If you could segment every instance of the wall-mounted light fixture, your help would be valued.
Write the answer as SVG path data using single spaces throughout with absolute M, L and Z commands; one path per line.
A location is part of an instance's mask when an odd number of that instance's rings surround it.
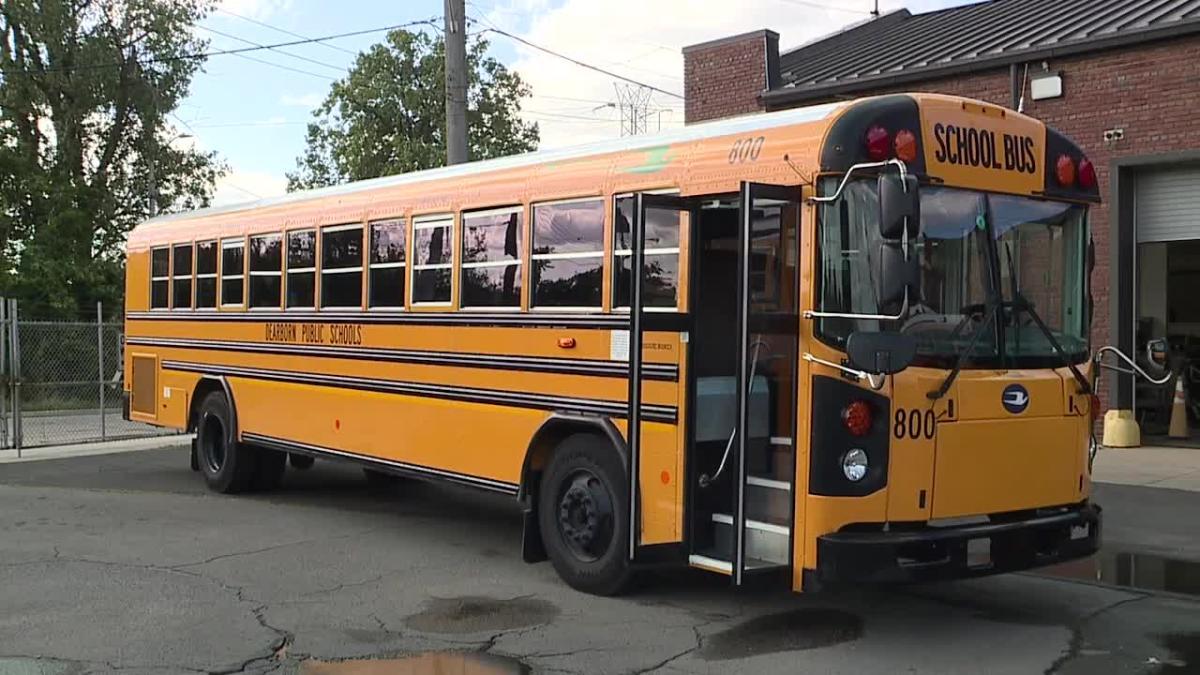
M 1055 72 L 1053 73 L 1043 73 L 1031 79 L 1030 84 L 1030 92 L 1033 100 L 1043 100 L 1061 97 L 1063 94 L 1063 85 L 1060 73 Z

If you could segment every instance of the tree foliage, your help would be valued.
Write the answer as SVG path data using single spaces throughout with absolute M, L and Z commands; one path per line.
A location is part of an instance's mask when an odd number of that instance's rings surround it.
M 315 120 L 308 125 L 306 151 L 297 160 L 297 171 L 289 174 L 289 190 L 311 188 L 441 166 L 446 162 L 444 62 L 443 43 L 423 33 L 398 30 L 390 32 L 385 41 L 360 54 L 348 76 L 334 83 L 326 99 L 313 113 Z M 519 75 L 487 55 L 488 42 L 476 37 L 468 47 L 468 149 L 473 161 L 535 150 L 539 137 L 537 125 L 519 119 L 519 101 L 530 91 Z
M 184 97 L 201 61 L 189 56 L 207 45 L 192 34 L 192 26 L 211 10 L 212 0 L 3 0 L 0 4 L 0 212 L 0 294 L 17 297 L 34 313 L 71 316 L 100 299 L 119 307 L 123 272 L 122 244 L 129 229 L 149 215 L 152 176 L 155 180 L 161 210 L 205 206 L 223 169 L 212 155 L 171 143 L 178 136 L 166 119 Z

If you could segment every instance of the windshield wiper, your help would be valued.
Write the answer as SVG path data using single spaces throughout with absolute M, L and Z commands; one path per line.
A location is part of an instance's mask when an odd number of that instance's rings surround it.
M 935 401 L 941 398 L 946 394 L 965 365 L 967 359 L 972 353 L 979 339 L 997 316 L 1000 308 L 999 304 L 991 301 L 985 309 L 985 319 L 973 334 L 966 348 L 958 354 L 958 358 L 953 368 L 941 385 L 935 390 L 927 392 L 927 397 L 931 400 Z
M 1019 337 L 1020 332 L 1016 322 L 1022 311 L 1027 312 L 1047 339 L 1052 348 L 1070 370 L 1080 386 L 1079 393 L 1089 394 L 1093 393 L 1091 386 L 1082 373 L 1072 361 L 1051 330 L 1018 288 L 1009 242 L 1005 241 L 1007 263 L 1011 282 L 1013 297 L 1012 307 L 1013 311 L 1013 323 Z

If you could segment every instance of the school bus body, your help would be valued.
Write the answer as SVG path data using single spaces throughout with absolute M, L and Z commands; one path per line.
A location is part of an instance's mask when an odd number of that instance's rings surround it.
M 896 114 L 897 100 L 920 115 L 921 157 L 912 170 L 941 184 L 1009 194 L 1045 196 L 1047 146 L 1065 143 L 1034 119 L 965 99 L 917 94 L 834 104 L 695 126 L 667 135 L 489 161 L 351 184 L 247 205 L 160 217 L 136 228 L 128 238 L 125 373 L 130 419 L 177 429 L 195 430 L 198 407 L 208 392 L 224 391 L 234 411 L 236 437 L 246 443 L 282 451 L 361 461 L 369 466 L 527 497 L 564 436 L 581 430 L 608 436 L 627 467 L 630 311 L 615 307 L 615 196 L 669 190 L 681 198 L 737 194 L 747 182 L 792 186 L 796 193 L 796 295 L 800 312 L 818 308 L 820 206 L 809 201 L 818 177 L 843 175 L 852 164 L 863 118 Z M 845 352 L 823 339 L 809 319 L 794 327 L 799 351 L 816 358 L 796 359 L 789 551 L 790 586 L 798 591 L 841 579 L 921 578 L 921 573 L 895 574 L 895 544 L 855 532 L 862 524 L 932 524 L 966 516 L 1018 513 L 1059 506 L 1081 516 L 1055 521 L 1053 527 L 1094 524 L 1086 542 L 1054 558 L 1075 557 L 1095 548 L 1099 527 L 1091 508 L 1088 454 L 1093 405 L 1066 367 L 965 369 L 942 398 L 932 402 L 926 394 L 945 380 L 947 368 L 913 367 L 891 376 L 878 392 L 829 365 L 844 362 Z M 403 308 L 368 309 L 368 262 L 361 262 L 361 307 L 328 310 L 251 307 L 151 307 L 151 249 L 200 242 L 221 241 L 402 217 L 408 225 L 429 214 L 453 214 L 450 302 L 438 305 L 413 303 L 410 270 Z M 679 218 L 677 301 L 672 311 L 644 313 L 635 547 L 683 563 L 696 530 L 688 511 L 698 493 L 690 436 L 695 414 L 691 324 L 695 210 Z M 590 310 L 536 307 L 531 288 L 535 204 L 601 198 L 604 212 L 600 303 Z M 887 475 L 868 495 L 837 496 L 810 490 L 828 425 L 818 415 L 824 381 L 876 398 Z M 463 212 L 515 206 L 522 214 L 519 306 L 506 310 L 462 308 Z M 1018 419 L 1003 409 L 1003 391 L 1016 381 L 1028 391 L 1031 406 Z M 878 557 L 877 566 L 846 575 L 861 555 Z M 929 565 L 944 577 L 971 573 L 961 567 Z M 415 251 L 413 227 L 408 226 L 404 250 Z M 945 127 L 975 130 L 969 142 Z M 279 276 L 286 299 L 287 271 Z

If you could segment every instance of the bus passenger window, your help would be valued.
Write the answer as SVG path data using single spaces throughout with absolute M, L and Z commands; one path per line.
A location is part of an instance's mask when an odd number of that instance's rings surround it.
M 192 304 L 193 248 L 190 244 L 174 245 L 172 255 L 172 309 L 191 309 Z
M 169 288 L 170 254 L 169 248 L 151 248 L 151 266 L 150 309 L 169 308 Z
M 403 308 L 405 295 L 406 237 L 405 220 L 401 218 L 370 223 L 370 253 L 368 283 L 368 306 L 374 308 Z
M 523 238 L 523 211 L 522 206 L 463 214 L 462 281 L 462 307 L 493 307 L 520 308 L 521 260 L 520 249 Z
M 281 302 L 282 236 L 277 234 L 250 237 L 249 266 L 249 308 L 279 308 Z
M 532 283 L 532 305 L 536 307 L 552 307 L 574 309 L 600 309 L 602 305 L 604 202 L 599 199 L 587 199 L 533 205 Z
M 195 306 L 199 309 L 212 309 L 216 307 L 217 299 L 217 241 L 200 242 L 196 244 L 196 277 Z
M 321 308 L 348 308 L 361 309 L 362 300 L 363 227 L 357 224 L 322 227 L 321 278 Z
M 646 208 L 643 274 L 643 307 L 673 309 L 677 307 L 679 264 L 680 211 Z M 614 252 L 613 306 L 617 308 L 629 308 L 631 295 L 632 226 L 635 199 L 631 197 L 621 197 L 616 200 L 614 231 Z
M 244 276 L 245 272 L 244 239 L 239 238 L 235 239 L 226 239 L 221 242 L 221 305 L 227 307 L 232 306 L 236 307 L 242 305 L 244 301 Z
M 316 240 L 316 230 L 310 230 L 292 231 L 287 234 L 288 241 L 286 263 L 287 277 L 286 308 L 315 308 Z
M 413 266 L 412 299 L 414 304 L 445 305 L 451 303 L 452 291 L 452 241 L 453 216 L 448 214 L 435 216 L 415 218 L 413 222 L 415 258 Z

